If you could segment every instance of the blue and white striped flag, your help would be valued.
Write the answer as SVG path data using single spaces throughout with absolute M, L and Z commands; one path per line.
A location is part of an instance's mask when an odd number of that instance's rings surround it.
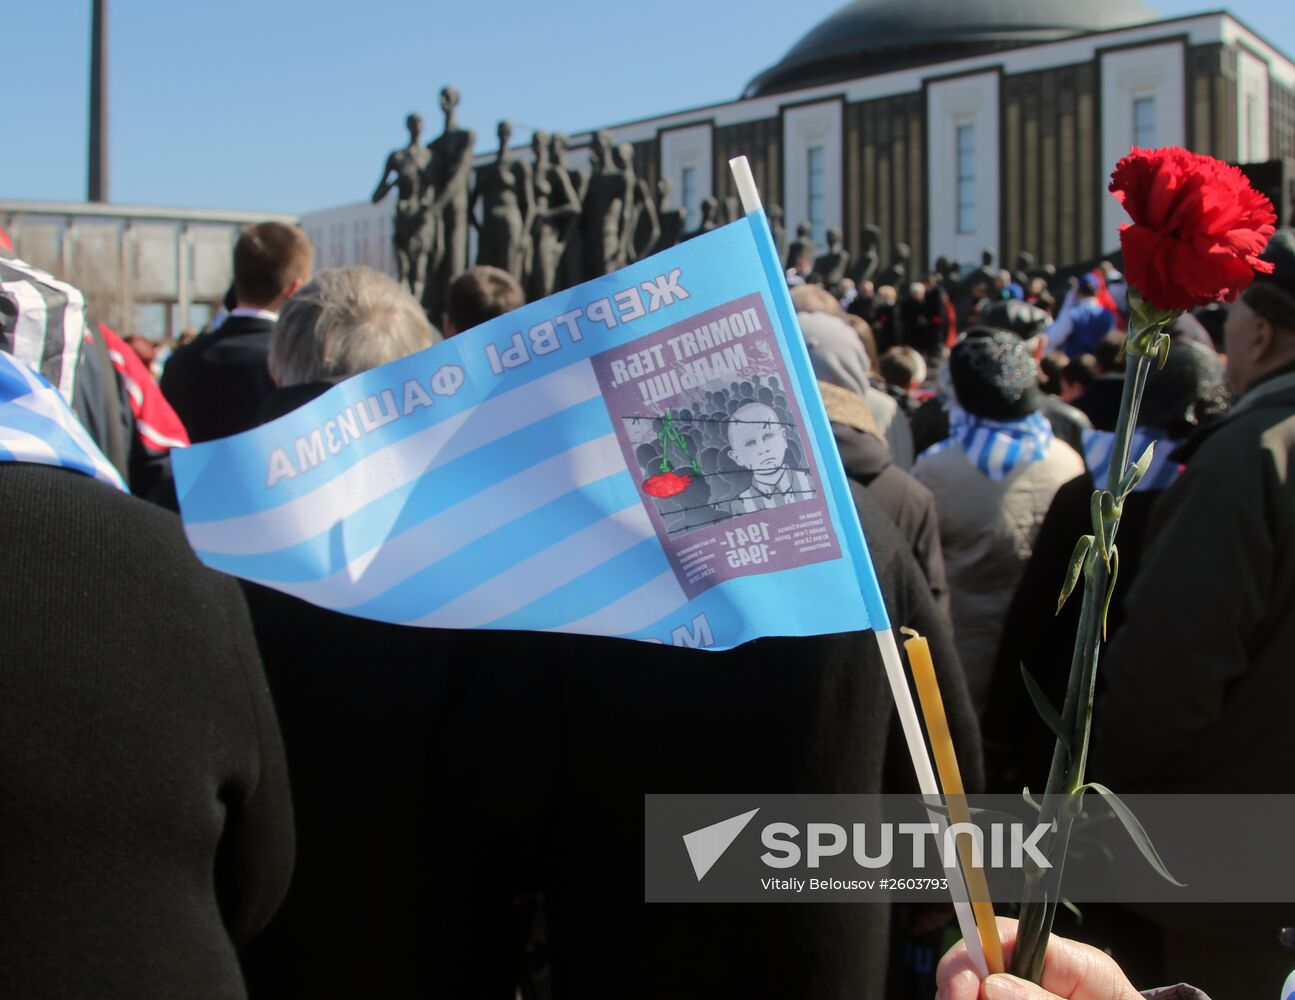
M 249 432 L 172 453 L 187 537 L 205 564 L 350 615 L 430 627 L 555 630 L 724 649 L 764 635 L 795 635 L 890 627 L 764 215 L 758 213 L 617 272 L 517 310 L 430 349 L 347 380 L 295 412 Z
M 126 487 L 117 471 L 99 449 L 55 387 L 9 352 L 0 350 L 0 461 L 49 465 L 76 470 L 123 491 Z

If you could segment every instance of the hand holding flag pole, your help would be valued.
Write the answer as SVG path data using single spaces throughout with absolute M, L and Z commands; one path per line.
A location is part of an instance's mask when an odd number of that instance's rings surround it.
M 869 607 L 869 613 L 921 793 L 930 803 L 939 801 L 940 793 L 892 630 L 883 607 Z M 949 885 L 959 926 L 964 938 L 968 954 L 982 980 L 989 972 L 980 936 L 961 871 L 956 865 L 949 869 Z M 729 161 L 744 212 L 749 214 L 763 209 L 747 157 L 739 156 Z M 794 308 L 784 282 L 780 287 L 770 281 L 772 294 L 788 330 L 798 330 Z M 845 511 L 853 508 L 838 460 L 835 469 L 825 470 L 824 477 L 830 488 L 847 489 L 842 505 Z M 851 544 L 857 544 L 863 551 L 854 553 L 856 567 L 871 567 L 871 562 L 858 531 L 846 533 Z M 803 341 L 788 345 L 794 361 L 809 365 Z M 766 257 L 774 253 L 771 237 L 766 227 L 757 242 Z M 942 836 L 947 823 L 945 817 L 933 809 L 931 815 Z M 860 579 L 862 598 L 876 582 Z

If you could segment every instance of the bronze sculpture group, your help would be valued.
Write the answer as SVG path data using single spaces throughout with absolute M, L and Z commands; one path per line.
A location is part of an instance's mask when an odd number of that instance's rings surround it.
M 511 149 L 512 123 L 498 122 L 498 151 L 493 162 L 472 169 L 475 133 L 458 125 L 455 113 L 461 97 L 456 87 L 446 85 L 439 94 L 444 123 L 443 132 L 424 147 L 421 143 L 423 120 L 418 114 L 408 115 L 409 144 L 390 153 L 372 200 L 380 203 L 393 189 L 397 193 L 393 238 L 399 278 L 421 302 L 433 323 L 440 323 L 450 282 L 469 267 L 469 226 L 478 229 L 476 264 L 493 265 L 513 275 L 531 301 L 621 268 L 644 257 L 738 219 L 741 213 L 736 199 L 707 197 L 700 202 L 697 228 L 687 229 L 687 208 L 670 206 L 671 182 L 662 178 L 654 190 L 636 170 L 633 144 L 614 145 L 610 131 L 596 131 L 589 146 L 589 171 L 573 169 L 567 164 L 568 137 L 535 130 L 530 161 L 517 158 Z M 845 279 L 900 285 L 909 277 L 909 247 L 897 243 L 889 266 L 880 267 L 880 231 L 874 226 L 864 226 L 864 252 L 854 257 L 844 249 L 841 231 L 826 231 L 827 251 L 820 253 L 805 222 L 789 242 L 780 207 L 771 203 L 766 210 L 774 240 L 786 267 L 832 288 L 840 288 Z
M 670 205 L 671 183 L 663 178 L 654 188 L 637 172 L 632 143 L 614 145 L 610 132 L 596 132 L 589 149 L 590 170 L 575 170 L 567 164 L 568 137 L 536 130 L 531 140 L 532 160 L 517 159 L 511 148 L 512 124 L 502 120 L 498 126 L 499 149 L 492 163 L 471 168 L 476 134 L 457 125 L 456 110 L 460 97 L 456 88 L 446 85 L 439 96 L 445 124 L 441 135 L 422 146 L 423 119 L 417 114 L 408 115 L 409 144 L 390 153 L 371 200 L 379 203 L 394 189 L 397 194 L 393 234 L 398 276 L 421 302 L 434 323 L 442 318 L 448 284 L 468 267 L 469 226 L 478 229 L 476 263 L 492 265 L 512 274 L 532 301 L 621 267 L 739 217 L 735 199 L 703 201 L 699 227 L 687 231 L 687 209 Z

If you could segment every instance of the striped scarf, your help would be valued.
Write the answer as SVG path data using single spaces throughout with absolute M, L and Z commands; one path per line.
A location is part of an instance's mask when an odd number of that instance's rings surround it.
M 78 471 L 124 491 L 126 487 L 117 471 L 94 443 L 57 390 L 46 380 L 10 354 L 0 351 L 0 461 L 31 463 L 62 467 Z
M 1016 466 L 1029 464 L 1042 458 L 1054 437 L 1051 426 L 1044 415 L 1038 411 L 1015 421 L 995 421 L 972 416 L 956 405 L 949 405 L 950 437 L 924 450 L 923 456 L 934 454 L 954 445 L 960 446 L 971 463 L 983 474 L 996 481 L 1006 478 Z
M 1182 467 L 1169 459 L 1174 447 L 1174 442 L 1168 439 L 1163 430 L 1149 427 L 1137 427 L 1134 432 L 1130 454 L 1130 460 L 1137 461 L 1149 443 L 1155 442 L 1156 446 L 1151 464 L 1146 473 L 1136 486 L 1135 491 L 1164 490 L 1176 479 Z M 1085 462 L 1098 489 L 1105 489 L 1115 441 L 1114 433 L 1085 429 L 1083 436 Z

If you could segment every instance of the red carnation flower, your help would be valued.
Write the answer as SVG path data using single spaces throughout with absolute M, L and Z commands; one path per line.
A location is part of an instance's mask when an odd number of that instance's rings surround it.
M 1254 272 L 1271 273 L 1272 264 L 1258 259 L 1273 233 L 1276 217 L 1270 200 L 1253 189 L 1240 170 L 1215 159 L 1174 147 L 1156 150 L 1134 149 L 1116 165 L 1109 188 L 1134 221 L 1121 227 L 1120 234 L 1125 260 L 1125 277 L 1147 303 L 1161 310 L 1186 310 L 1221 299 L 1232 300 L 1252 283 Z
M 659 474 L 648 479 L 643 482 L 643 488 L 646 493 L 657 498 L 669 498 L 684 492 L 690 485 L 692 478 L 688 473 L 679 473 L 671 471 Z

